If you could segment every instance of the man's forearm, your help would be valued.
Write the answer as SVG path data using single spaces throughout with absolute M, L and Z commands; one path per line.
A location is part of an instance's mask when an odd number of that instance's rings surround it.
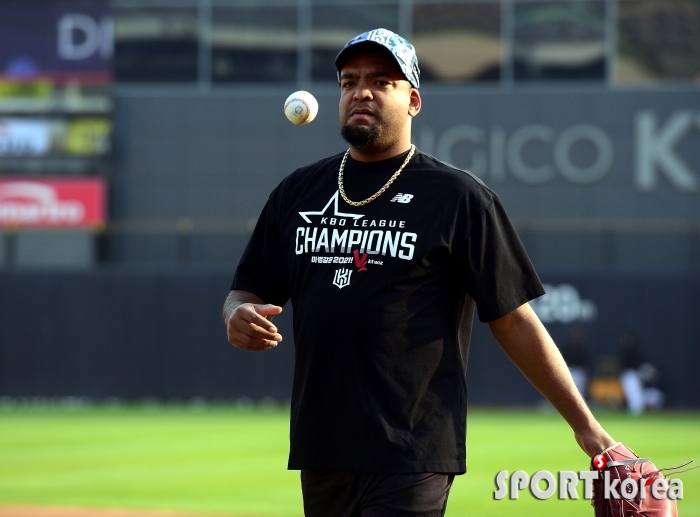
M 591 444 L 583 450 L 599 448 L 603 449 L 612 443 L 607 443 L 611 438 L 602 428 L 590 411 L 575 385 L 567 366 L 558 349 L 537 316 L 527 303 L 511 313 L 489 324 L 492 332 L 507 355 L 525 376 L 556 409 L 569 424 L 576 434 L 590 435 Z

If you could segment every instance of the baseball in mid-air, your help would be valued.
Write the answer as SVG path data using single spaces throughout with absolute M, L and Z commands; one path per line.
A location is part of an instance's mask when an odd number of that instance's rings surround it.
M 306 91 L 298 91 L 291 94 L 286 100 L 284 106 L 284 111 L 287 118 L 296 125 L 300 125 L 310 123 L 316 117 L 318 110 L 318 102 L 312 94 Z

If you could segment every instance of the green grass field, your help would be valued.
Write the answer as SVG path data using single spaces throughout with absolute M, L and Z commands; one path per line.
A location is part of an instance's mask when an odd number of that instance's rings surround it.
M 286 471 L 288 410 L 246 410 L 233 406 L 77 407 L 14 407 L 0 409 L 0 503 L 179 510 L 189 512 L 276 516 L 302 516 L 298 472 Z M 571 432 L 558 414 L 530 411 L 472 409 L 469 414 L 468 473 L 456 479 L 448 508 L 448 516 L 540 516 L 545 515 L 592 516 L 589 501 L 537 501 L 525 490 L 518 500 L 493 501 L 494 479 L 499 470 L 576 470 L 587 469 L 587 460 L 575 443 Z M 622 413 L 603 413 L 598 416 L 609 431 L 644 456 L 650 456 L 657 466 L 672 466 L 694 458 L 700 461 L 700 413 L 661 413 L 634 418 Z M 679 475 L 684 484 L 684 499 L 678 503 L 681 516 L 700 516 L 700 469 Z

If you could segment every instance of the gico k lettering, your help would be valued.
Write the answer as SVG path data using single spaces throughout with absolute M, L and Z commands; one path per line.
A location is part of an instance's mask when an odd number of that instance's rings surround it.
M 322 252 L 329 253 L 352 253 L 355 248 L 359 254 L 378 255 L 397 257 L 404 260 L 412 260 L 418 235 L 412 232 L 381 230 L 360 230 L 338 229 L 310 227 L 306 226 L 296 228 L 295 251 L 297 255 Z
M 562 130 L 542 124 L 524 124 L 511 132 L 500 126 L 487 128 L 470 125 L 456 125 L 438 134 L 429 126 L 422 127 L 418 136 L 420 149 L 429 154 L 433 154 L 440 160 L 458 165 L 490 183 L 504 182 L 509 174 L 520 182 L 532 185 L 543 185 L 560 178 L 574 185 L 591 185 L 601 181 L 614 171 L 622 169 L 614 165 L 616 153 L 615 142 L 603 128 L 588 124 L 575 124 Z M 651 109 L 643 109 L 634 114 L 630 137 L 634 143 L 634 155 L 633 186 L 641 192 L 656 192 L 665 182 L 680 193 L 700 193 L 700 176 L 697 159 L 687 151 L 694 145 L 688 139 L 697 137 L 700 127 L 700 113 L 694 107 L 676 110 L 664 119 Z M 572 150 L 583 142 L 592 147 L 592 163 L 584 165 L 572 159 Z M 465 144 L 472 148 L 470 159 L 467 163 L 460 163 L 455 151 Z M 525 149 L 534 145 L 543 150 L 540 160 L 531 160 Z

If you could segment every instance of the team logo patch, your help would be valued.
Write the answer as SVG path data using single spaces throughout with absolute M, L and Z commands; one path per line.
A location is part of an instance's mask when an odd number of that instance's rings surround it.
M 353 271 L 350 269 L 341 268 L 336 270 L 334 275 L 333 284 L 334 285 L 341 289 L 344 287 L 348 286 L 350 282 L 350 278 Z

